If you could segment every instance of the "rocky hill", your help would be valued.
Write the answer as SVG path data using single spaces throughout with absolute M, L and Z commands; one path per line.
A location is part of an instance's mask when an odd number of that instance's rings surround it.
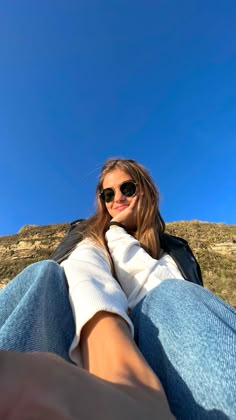
M 236 225 L 215 224 L 196 221 L 184 221 L 168 223 L 166 229 L 170 233 L 184 238 L 188 241 L 196 256 L 200 264 L 202 269 L 205 286 L 220 296 L 229 303 L 236 307 Z M 4 287 L 13 277 L 29 264 L 40 260 L 47 259 L 60 242 L 68 228 L 68 223 L 63 223 L 44 226 L 24 226 L 16 235 L 4 236 L 0 237 L 0 287 Z

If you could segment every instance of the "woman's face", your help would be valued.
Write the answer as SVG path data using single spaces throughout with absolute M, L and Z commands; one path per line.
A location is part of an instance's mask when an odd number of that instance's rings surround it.
M 113 201 L 107 203 L 105 202 L 106 207 L 108 212 L 112 218 L 129 206 L 133 199 L 133 197 L 127 197 L 122 194 L 119 187 L 123 182 L 132 180 L 131 176 L 125 172 L 120 169 L 114 169 L 105 175 L 102 186 L 103 190 L 106 188 L 112 188 L 115 193 Z

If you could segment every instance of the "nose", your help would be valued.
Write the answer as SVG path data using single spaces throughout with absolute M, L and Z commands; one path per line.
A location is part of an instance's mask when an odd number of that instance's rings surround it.
M 120 188 L 118 188 L 115 190 L 114 201 L 118 202 L 116 201 L 120 202 L 118 201 L 124 201 L 126 198 L 122 193 L 120 190 Z

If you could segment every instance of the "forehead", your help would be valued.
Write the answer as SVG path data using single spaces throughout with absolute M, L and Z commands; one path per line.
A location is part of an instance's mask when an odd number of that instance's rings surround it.
M 107 173 L 104 178 L 102 187 L 104 188 L 120 186 L 119 185 L 123 182 L 131 179 L 131 176 L 126 172 L 122 170 L 117 168 Z

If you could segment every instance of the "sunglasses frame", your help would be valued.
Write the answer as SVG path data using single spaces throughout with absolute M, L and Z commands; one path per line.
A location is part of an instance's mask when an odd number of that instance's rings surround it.
M 122 195 L 126 196 L 127 197 L 131 197 L 135 195 L 137 188 L 137 182 L 136 182 L 132 180 L 128 180 L 123 182 L 116 188 L 119 188 Z M 110 203 L 110 202 L 114 201 L 115 193 L 116 190 L 114 188 L 110 187 L 103 189 L 99 194 L 100 197 L 102 201 L 106 203 Z M 135 185 L 135 190 L 133 194 L 129 196 L 129 195 L 127 196 L 124 194 L 123 193 L 121 190 L 122 185 L 127 184 L 125 183 L 130 183 Z M 112 200 L 108 201 L 105 200 L 104 193 L 105 190 L 111 190 L 113 191 L 113 195 Z

